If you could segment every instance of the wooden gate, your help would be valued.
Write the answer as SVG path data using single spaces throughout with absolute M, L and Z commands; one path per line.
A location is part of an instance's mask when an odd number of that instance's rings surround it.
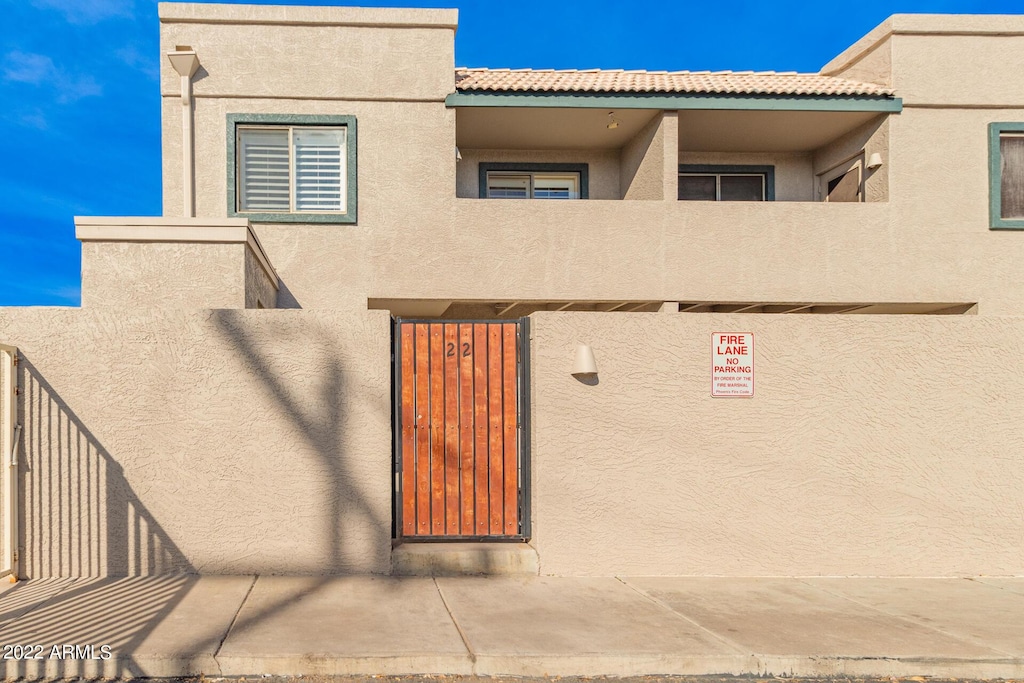
M 529 478 L 524 407 L 528 406 L 526 375 L 528 346 L 525 342 L 527 321 L 410 321 L 398 319 L 395 324 L 395 447 L 396 457 L 395 496 L 396 532 L 399 537 L 429 539 L 480 538 L 487 537 L 526 538 L 529 534 L 527 485 Z

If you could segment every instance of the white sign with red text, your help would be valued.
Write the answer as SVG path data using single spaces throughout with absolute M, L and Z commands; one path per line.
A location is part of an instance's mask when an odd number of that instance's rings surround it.
M 754 392 L 754 341 L 752 333 L 716 332 L 712 334 L 712 397 L 752 397 Z

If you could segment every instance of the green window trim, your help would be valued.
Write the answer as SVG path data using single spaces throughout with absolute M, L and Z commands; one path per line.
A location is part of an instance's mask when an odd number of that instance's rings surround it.
M 479 183 L 478 196 L 482 199 L 488 198 L 487 188 L 488 184 L 487 176 L 489 172 L 495 171 L 504 172 L 539 173 L 551 172 L 556 173 L 579 173 L 580 199 L 589 199 L 589 165 L 585 163 L 581 164 L 569 163 L 499 162 L 480 162 L 479 167 Z
M 357 118 L 351 115 L 235 114 L 227 114 L 227 216 L 247 218 L 252 222 L 280 223 L 357 224 Z M 311 127 L 346 127 L 346 213 L 296 213 L 275 212 L 263 213 L 238 211 L 238 194 L 237 177 L 238 171 L 237 148 L 237 127 L 251 124 Z
M 678 168 L 678 174 L 713 174 L 760 175 L 764 177 L 764 201 L 775 201 L 775 167 L 771 165 L 720 165 L 698 164 L 680 164 Z
M 1024 230 L 1024 218 L 1007 219 L 1002 217 L 1002 170 L 1000 146 L 1000 136 L 1004 133 L 1019 133 L 1024 134 L 1024 122 L 995 122 L 989 124 L 989 196 L 990 230 Z

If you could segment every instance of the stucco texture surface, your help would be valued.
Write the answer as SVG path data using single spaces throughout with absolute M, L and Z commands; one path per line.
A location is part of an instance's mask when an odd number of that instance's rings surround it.
M 245 250 L 245 307 L 253 309 L 260 308 L 275 308 L 277 304 L 277 291 L 269 275 L 252 249 L 247 246 Z
M 351 114 L 358 120 L 359 221 L 357 225 L 260 224 L 255 228 L 282 280 L 279 306 L 329 309 L 379 299 L 725 301 L 779 303 L 977 303 L 980 315 L 1015 315 L 1024 309 L 1020 234 L 995 233 L 988 228 L 987 122 L 1024 120 L 1024 93 L 1016 91 L 1024 37 L 1008 35 L 948 35 L 953 25 L 993 32 L 1009 19 L 897 17 L 902 32 L 919 25 L 942 34 L 884 36 L 884 27 L 871 35 L 882 42 L 850 64 L 861 44 L 831 65 L 848 77 L 893 85 L 905 104 L 903 112 L 849 132 L 811 154 L 812 170 L 803 155 L 777 158 L 778 203 L 749 206 L 675 202 L 673 136 L 679 136 L 675 116 L 668 112 L 649 149 L 643 135 L 619 151 L 618 161 L 592 150 L 543 152 L 551 160 L 591 163 L 591 200 L 561 207 L 514 200 L 492 203 L 469 198 L 476 183 L 473 151 L 455 166 L 456 110 L 444 107 L 443 98 L 455 88 L 451 27 L 354 26 L 350 15 L 336 14 L 333 25 L 288 24 L 280 13 L 261 15 L 268 23 L 245 25 L 260 13 L 279 10 L 238 10 L 231 22 L 161 24 L 162 48 L 191 44 L 204 65 L 194 80 L 197 211 L 200 216 L 222 217 L 227 213 L 225 120 L 228 113 Z M 182 210 L 181 109 L 177 79 L 165 59 L 161 73 L 165 209 L 169 216 Z M 884 166 L 865 175 L 866 204 L 826 206 L 799 202 L 814 196 L 815 175 L 850 157 L 880 152 Z M 616 165 L 619 197 L 667 198 L 663 201 L 627 202 L 611 200 Z M 255 69 L 253 45 L 261 46 L 260 69 Z M 336 57 L 325 67 L 324 48 Z
M 193 79 L 196 96 L 228 96 L 367 100 L 384 98 L 414 100 L 440 100 L 454 89 L 454 31 L 451 27 L 417 28 L 327 25 L 307 25 L 224 23 L 162 23 L 161 28 L 161 55 L 173 51 L 177 45 L 190 45 L 195 49 L 204 69 Z M 172 69 L 162 69 L 161 93 L 174 96 L 180 93 L 179 81 Z
M 622 147 L 620 155 L 620 191 L 622 199 L 633 200 L 661 200 L 669 198 L 665 191 L 665 176 L 666 164 L 674 165 L 671 159 L 666 160 L 666 155 L 673 158 L 677 157 L 678 119 L 675 115 L 658 114 L 628 142 Z
M 367 298 L 499 300 L 624 300 L 857 303 L 864 302 L 979 303 L 979 315 L 1013 315 L 1024 309 L 1020 263 L 1024 248 L 1018 234 L 992 232 L 988 227 L 987 122 L 1024 118 L 1022 110 L 906 110 L 868 139 L 871 150 L 879 144 L 885 165 L 867 176 L 868 193 L 879 199 L 888 191 L 889 201 L 842 205 L 805 202 L 741 203 L 594 200 L 571 202 L 455 198 L 454 113 L 438 103 L 355 102 L 306 101 L 197 99 L 197 147 L 213 151 L 199 156 L 197 201 L 203 215 L 225 216 L 226 116 L 228 112 L 354 113 L 359 121 L 359 223 L 355 225 L 260 224 L 253 226 L 282 281 L 280 307 L 327 308 L 364 303 Z M 845 140 L 823 151 L 820 161 L 844 154 Z M 175 118 L 164 142 L 173 146 L 178 124 Z M 167 187 L 168 211 L 178 206 L 173 189 Z M 181 154 L 173 150 L 165 153 L 165 165 L 174 164 Z M 165 173 L 165 182 L 172 186 L 179 171 Z
M 571 300 L 803 303 L 977 303 L 979 315 L 1018 315 L 1024 308 L 1023 244 L 1021 234 L 989 230 L 987 123 L 1024 120 L 1024 97 L 992 85 L 1017 75 L 1017 36 L 894 36 L 857 63 L 870 80 L 884 80 L 891 66 L 905 110 L 852 131 L 806 156 L 706 155 L 700 159 L 757 159 L 776 164 L 778 200 L 813 199 L 817 174 L 852 156 L 879 151 L 884 166 L 864 175 L 868 203 L 842 205 L 788 200 L 750 205 L 675 201 L 678 118 L 667 113 L 647 146 L 642 135 L 615 155 L 592 150 L 531 152 L 534 159 L 592 163 L 590 201 L 474 200 L 476 152 L 465 150 L 462 164 L 455 163 L 456 110 L 445 108 L 442 97 L 454 87 L 450 28 L 378 28 L 173 23 L 162 25 L 163 45 L 192 44 L 204 66 L 195 80 L 196 207 L 199 216 L 221 217 L 227 214 L 227 114 L 232 113 L 349 114 L 358 121 L 359 222 L 355 225 L 261 224 L 253 226 L 282 281 L 278 306 L 312 308 L 364 305 L 368 298 L 484 301 Z M 169 63 L 162 68 L 164 194 L 168 216 L 181 211 L 181 110 Z M 338 74 L 324 81 L 317 53 L 320 37 L 332 44 L 358 33 Z M 254 39 L 267 40 L 272 75 L 263 83 L 247 65 Z M 998 100 L 1009 108 L 920 108 L 915 103 L 990 103 Z M 667 199 L 635 202 L 611 199 L 618 173 L 618 196 Z M 422 53 L 414 83 L 408 54 Z M 490 158 L 520 156 L 507 150 L 488 152 Z
M 1024 445 L 1019 426 L 1024 405 L 1018 389 L 1024 377 L 1024 319 L 975 316 L 784 316 L 542 313 L 532 315 L 534 541 L 544 574 L 719 575 L 875 575 L 943 576 L 1024 573 Z M 755 397 L 711 398 L 711 333 L 750 332 L 754 334 Z M 592 345 L 598 368 L 598 383 L 584 384 L 569 375 L 577 342 Z
M 235 308 L 244 308 L 246 300 L 246 283 L 244 276 L 246 244 L 188 243 L 83 242 L 82 247 L 82 306 L 88 307 Z
M 876 41 L 867 52 L 854 45 L 822 68 L 822 73 L 841 77 L 862 82 L 874 83 L 886 86 L 892 86 L 892 39 L 890 35 L 883 38 L 875 37 Z M 876 28 L 872 33 L 880 30 Z
M 21 539 L 23 574 L 29 577 L 143 574 L 179 571 L 235 574 L 389 572 L 390 555 L 390 393 L 388 316 L 386 312 L 214 311 L 136 311 L 0 308 L 4 340 L 20 347 L 23 422 Z
M 860 158 L 862 173 L 862 189 L 865 202 L 883 202 L 889 200 L 888 180 L 889 174 L 889 120 L 883 116 L 879 118 L 855 129 L 815 151 L 813 158 L 813 171 L 817 180 L 819 175 L 827 172 L 842 163 L 856 157 Z M 874 169 L 865 168 L 870 155 L 877 152 L 882 156 L 883 164 L 880 168 Z M 824 196 L 826 188 L 819 187 L 814 189 Z
M 394 250 L 401 250 L 400 233 L 408 230 L 434 242 L 444 238 L 445 215 L 449 217 L 455 192 L 455 144 L 454 113 L 439 103 L 361 102 L 217 99 L 196 99 L 196 147 L 211 152 L 197 155 L 197 214 L 218 217 L 227 216 L 226 171 L 227 166 L 226 119 L 228 113 L 249 112 L 285 114 L 348 114 L 356 117 L 358 130 L 358 223 L 354 225 L 260 223 L 253 227 L 281 280 L 278 307 L 335 308 L 366 301 L 378 277 L 389 278 L 394 274 L 382 273 L 371 259 L 373 241 L 381 240 Z M 165 97 L 164 172 L 165 213 L 180 212 L 181 176 L 180 132 L 179 105 Z
M 1019 75 L 1024 69 L 1024 35 L 989 36 L 967 35 L 897 35 L 892 38 L 892 85 L 907 104 L 981 105 L 1004 105 L 1021 106 L 1024 102 L 1024 81 L 1009 74 Z

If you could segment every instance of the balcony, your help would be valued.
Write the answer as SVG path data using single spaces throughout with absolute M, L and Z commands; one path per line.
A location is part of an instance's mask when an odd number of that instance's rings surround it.
M 642 109 L 607 110 L 596 108 L 457 108 L 457 143 L 460 154 L 455 195 L 460 198 L 495 196 L 493 183 L 488 191 L 488 169 L 499 167 L 505 172 L 557 169 L 563 172 L 583 167 L 586 178 L 580 177 L 580 195 L 592 200 L 660 200 L 682 198 L 729 199 L 721 184 L 743 176 L 758 183 L 758 199 L 780 202 L 887 202 L 888 192 L 888 111 L 801 111 L 693 109 L 674 111 Z M 711 195 L 688 193 L 695 181 L 709 187 Z
M 378 269 L 396 276 L 379 280 L 369 296 L 376 300 L 418 299 L 442 302 L 417 311 L 383 305 L 402 314 L 442 315 L 448 301 L 475 302 L 482 307 L 469 318 L 512 302 L 582 305 L 631 302 L 614 310 L 657 310 L 662 301 L 709 305 L 695 310 L 734 311 L 738 308 L 783 304 L 819 307 L 805 312 L 829 312 L 829 304 L 848 310 L 855 304 L 928 304 L 904 312 L 931 312 L 979 300 L 963 261 L 964 243 L 971 236 L 941 241 L 920 239 L 930 226 L 900 224 L 901 217 L 885 202 L 843 205 L 808 202 L 703 202 L 603 200 L 565 201 L 458 199 L 446 223 L 438 226 L 445 236 L 442 250 L 433 235 L 408 231 L 401 250 L 381 250 L 374 255 Z

